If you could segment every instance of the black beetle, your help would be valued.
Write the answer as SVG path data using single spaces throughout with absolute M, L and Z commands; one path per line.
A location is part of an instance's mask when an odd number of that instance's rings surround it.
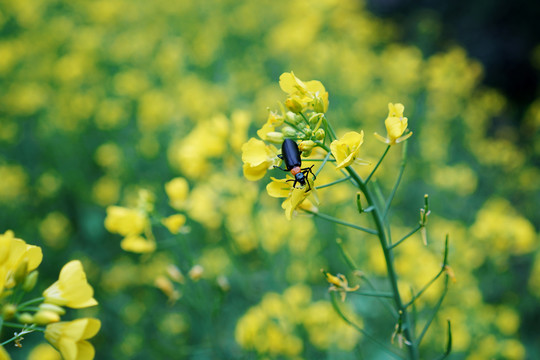
M 291 172 L 295 179 L 291 179 L 286 181 L 294 181 L 293 188 L 295 187 L 296 183 L 300 183 L 304 187 L 307 182 L 308 187 L 307 191 L 311 190 L 311 188 L 307 177 L 310 172 L 313 176 L 313 180 L 317 179 L 315 175 L 312 171 L 314 165 L 305 168 L 301 168 L 301 161 L 300 152 L 298 146 L 296 142 L 290 139 L 285 139 L 282 145 L 282 154 L 277 156 L 284 160 L 286 168 L 284 169 L 277 166 L 273 167 L 278 168 L 284 171 Z

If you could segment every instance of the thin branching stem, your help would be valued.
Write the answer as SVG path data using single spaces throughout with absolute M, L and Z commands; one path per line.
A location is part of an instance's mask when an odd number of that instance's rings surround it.
M 343 182 L 345 182 L 351 179 L 350 175 L 349 177 L 348 175 L 347 177 L 339 179 L 335 181 L 322 185 L 316 186 L 315 189 L 321 189 L 327 187 Z
M 386 202 L 386 205 L 383 214 L 383 219 L 386 219 L 392 201 L 398 188 L 402 178 L 406 164 L 407 148 L 407 142 L 404 142 L 403 146 L 401 163 L 400 165 L 399 174 L 397 179 L 391 192 L 391 193 Z
M 383 154 L 371 172 L 364 181 L 365 184 L 369 184 L 368 183 L 373 175 L 380 165 L 388 152 L 391 146 L 389 145 L 388 145 Z
M 404 241 L 414 234 L 422 228 L 422 226 L 423 225 L 419 224 L 417 226 L 401 239 L 395 243 L 390 245 L 389 248 L 391 249 L 397 246 Z
M 331 293 L 332 304 L 337 314 L 346 322 L 366 337 L 372 341 L 390 354 L 398 358 L 401 358 L 400 354 L 396 353 L 394 350 L 378 340 L 372 335 L 367 332 L 357 324 L 346 317 L 339 306 L 337 301 L 337 297 L 335 293 Z
M 433 309 L 430 319 L 428 320 L 419 336 L 418 337 L 416 341 L 416 345 L 418 346 L 421 342 L 431 324 L 435 318 L 438 311 L 447 293 L 448 289 L 449 276 L 447 275 L 446 274 L 445 281 L 445 286 L 443 291 L 439 299 L 439 300 Z
M 372 229 L 367 228 L 356 225 L 339 219 L 328 215 L 303 209 L 303 211 L 310 214 L 323 219 L 342 225 L 356 229 L 370 234 L 377 235 L 377 231 Z

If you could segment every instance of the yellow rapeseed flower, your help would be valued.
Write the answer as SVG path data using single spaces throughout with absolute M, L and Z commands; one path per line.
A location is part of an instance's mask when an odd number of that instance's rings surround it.
M 21 239 L 15 238 L 13 232 L 8 230 L 4 234 L 0 234 L 0 292 L 5 288 L 12 288 L 18 281 L 22 281 L 29 273 L 37 268 L 41 262 L 43 257 L 41 247 L 30 245 Z
M 317 112 L 324 113 L 328 110 L 328 94 L 320 81 L 314 80 L 304 82 L 297 78 L 292 71 L 289 73 L 283 73 L 280 77 L 279 82 L 281 89 L 289 95 L 286 103 L 291 111 L 298 113 L 308 106 Z
M 392 145 L 399 143 L 407 139 L 412 136 L 412 132 L 403 135 L 407 128 L 408 123 L 408 119 L 403 116 L 404 108 L 403 104 L 399 103 L 395 104 L 389 103 L 388 105 L 389 111 L 389 115 L 385 121 L 385 125 L 387 132 L 387 138 L 385 138 L 376 133 L 374 134 L 378 139 L 387 144 Z
M 171 207 L 175 209 L 179 210 L 183 208 L 189 193 L 189 187 L 188 183 L 186 179 L 181 177 L 178 177 L 173 179 L 165 184 L 165 190 L 169 199 Z
M 107 215 L 105 221 L 105 226 L 108 231 L 112 233 L 117 233 L 124 236 L 141 234 L 144 230 L 148 222 L 147 214 L 139 210 L 117 206 L 109 206 L 107 209 Z
M 149 253 L 155 251 L 156 247 L 156 243 L 154 240 L 150 240 L 138 235 L 130 235 L 125 237 L 122 241 L 120 245 L 123 250 L 136 253 Z
M 281 206 L 285 211 L 286 218 L 290 221 L 295 210 L 299 208 L 304 208 L 312 211 L 316 211 L 316 207 L 306 198 L 313 193 L 314 195 L 314 185 L 311 179 L 308 179 L 310 190 L 307 192 L 305 187 L 292 187 L 292 182 L 286 180 L 291 180 L 291 178 L 283 179 L 278 179 L 271 177 L 272 182 L 268 184 L 266 188 L 268 193 L 272 197 L 281 198 L 286 197 Z
M 81 263 L 78 259 L 67 263 L 60 272 L 59 279 L 43 292 L 43 296 L 45 297 L 45 302 L 61 306 L 67 306 L 73 308 L 83 308 L 93 306 L 98 304 L 96 300 L 93 297 L 93 289 L 87 281 L 85 272 Z
M 175 214 L 163 219 L 162 224 L 173 234 L 177 234 L 180 230 L 180 228 L 184 225 L 186 221 L 186 217 L 184 215 L 180 214 Z
M 2 345 L 1 347 L 0 345 L 0 360 L 11 360 L 11 358 L 7 352 Z
M 47 325 L 45 332 L 45 337 L 54 347 L 60 351 L 64 360 L 93 360 L 95 353 L 93 346 L 86 340 L 96 335 L 100 328 L 101 324 L 98 319 L 90 318 L 84 318 L 68 322 L 60 322 Z
M 330 147 L 332 154 L 336 160 L 336 168 L 339 169 L 349 166 L 355 161 L 358 155 L 360 148 L 363 143 L 364 136 L 364 132 L 362 131 L 359 133 L 353 131 L 346 133 L 340 140 L 335 140 L 331 143 Z
M 253 138 L 252 138 L 242 146 L 242 161 L 244 162 L 243 169 L 244 175 L 248 180 L 255 181 L 260 179 L 265 175 L 268 168 L 278 164 L 279 160 L 277 156 L 277 149 L 271 145 L 266 145 L 263 141 Z

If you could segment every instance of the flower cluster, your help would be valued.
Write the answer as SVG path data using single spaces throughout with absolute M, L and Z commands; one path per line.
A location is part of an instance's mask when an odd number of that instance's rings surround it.
M 59 279 L 43 291 L 42 297 L 22 302 L 22 294 L 32 291 L 37 282 L 38 274 L 37 269 L 42 260 L 42 252 L 40 247 L 27 244 L 24 240 L 15 238 L 13 232 L 8 231 L 0 236 L 0 302 L 2 309 L 3 326 L 24 329 L 11 338 L 19 347 L 23 335 L 35 331 L 43 331 L 46 339 L 60 352 L 65 360 L 86 359 L 94 359 L 94 348 L 87 340 L 98 333 L 100 326 L 100 320 L 92 318 L 84 318 L 71 321 L 59 321 L 66 311 L 63 307 L 79 309 L 94 306 L 98 304 L 93 296 L 94 290 L 88 282 L 81 262 L 77 260 L 69 261 L 60 271 Z M 9 355 L 2 350 L 1 359 L 9 359 Z M 45 329 L 38 326 L 46 325 Z
M 105 221 L 105 228 L 110 232 L 122 235 L 124 238 L 121 243 L 122 249 L 129 252 L 142 253 L 149 253 L 155 251 L 156 247 L 156 242 L 152 231 L 151 216 L 153 216 L 154 206 L 154 196 L 147 190 L 139 190 L 135 206 L 133 207 L 109 206 L 107 209 L 107 215 Z M 186 180 L 182 178 L 176 178 L 165 184 L 165 189 L 170 201 L 170 205 L 175 209 L 183 209 L 189 188 Z M 173 234 L 178 234 L 186 221 L 185 215 L 177 213 L 164 218 L 160 219 L 161 224 L 167 228 Z
M 280 88 L 287 94 L 286 100 L 280 104 L 280 111 L 269 111 L 267 121 L 257 132 L 258 138 L 250 138 L 242 147 L 243 174 L 248 180 L 255 181 L 262 179 L 268 170 L 278 167 L 282 170 L 291 171 L 293 177 L 302 172 L 305 185 L 296 187 L 297 179 L 287 175 L 285 179 L 271 177 L 271 181 L 266 188 L 269 195 L 273 197 L 285 198 L 282 204 L 286 216 L 289 221 L 297 208 L 313 212 L 317 211 L 318 198 L 314 186 L 315 174 L 305 168 L 290 166 L 284 157 L 289 154 L 280 153 L 274 144 L 281 145 L 285 139 L 295 140 L 299 153 L 297 158 L 315 155 L 313 159 L 305 159 L 304 161 L 322 161 L 322 166 L 317 170 L 317 174 L 328 161 L 334 162 L 338 171 L 355 164 L 368 164 L 359 158 L 360 149 L 364 141 L 364 132 L 349 131 L 338 139 L 325 116 L 329 104 L 327 91 L 320 81 L 314 80 L 303 82 L 291 72 L 281 74 L 279 81 Z M 385 122 L 388 134 L 386 139 L 375 133 L 375 135 L 389 145 L 396 144 L 410 137 L 413 132 L 407 132 L 407 118 L 403 117 L 404 105 L 390 103 L 388 107 L 390 112 Z M 279 163 L 286 164 L 289 168 L 280 168 Z M 309 200 L 309 195 L 313 195 L 314 201 Z M 327 140 L 331 141 L 328 147 Z

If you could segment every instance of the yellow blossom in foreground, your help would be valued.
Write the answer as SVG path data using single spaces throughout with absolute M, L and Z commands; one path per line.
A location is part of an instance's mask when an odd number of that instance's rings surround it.
M 320 81 L 314 80 L 304 82 L 297 78 L 292 71 L 289 73 L 284 73 L 280 76 L 279 83 L 282 90 L 289 94 L 289 99 L 287 99 L 286 103 L 292 111 L 297 113 L 303 109 L 296 109 L 299 107 L 311 106 L 316 112 L 325 113 L 328 108 L 328 94 Z
M 177 234 L 180 230 L 180 228 L 184 225 L 186 221 L 186 217 L 184 215 L 180 214 L 175 214 L 163 219 L 162 224 L 173 234 Z
M 271 177 L 272 182 L 268 184 L 266 188 L 268 193 L 272 197 L 281 198 L 285 197 L 285 199 L 281 206 L 285 211 L 286 218 L 291 221 L 294 211 L 298 208 L 304 208 L 311 211 L 317 211 L 316 207 L 306 198 L 311 194 L 315 194 L 313 180 L 308 179 L 310 190 L 306 192 L 306 187 L 292 187 L 292 182 L 287 180 L 292 180 L 291 178 L 283 179 L 278 179 Z
M 394 104 L 390 103 L 388 105 L 389 111 L 389 115 L 385 121 L 385 125 L 387 132 L 388 137 L 385 138 L 376 133 L 375 134 L 376 137 L 383 142 L 392 145 L 399 143 L 407 139 L 412 136 L 412 132 L 403 135 L 407 127 L 408 123 L 408 119 L 405 117 L 403 117 L 404 107 L 401 103 Z
M 46 343 L 43 343 L 33 348 L 28 357 L 28 360 L 61 360 L 61 357 L 59 353 L 52 347 Z M 2 359 L 1 356 L 0 359 Z
M 182 209 L 187 198 L 189 190 L 189 186 L 187 180 L 181 177 L 177 177 L 165 184 L 165 190 L 170 201 L 170 205 L 177 210 Z
M 0 345 L 0 360 L 11 360 L 11 358 L 7 352 L 2 345 L 1 347 Z
M 117 233 L 124 236 L 141 234 L 146 226 L 148 222 L 147 216 L 144 212 L 134 209 L 117 206 L 109 206 L 107 209 L 107 216 L 105 220 L 105 226 L 108 231 L 112 233 Z
M 86 340 L 96 335 L 100 328 L 101 324 L 98 319 L 90 318 L 84 318 L 68 322 L 61 322 L 50 324 L 45 328 L 45 337 L 54 347 L 60 351 L 64 360 L 93 360 L 95 353 L 93 346 Z
M 73 308 L 83 308 L 93 306 L 98 304 L 96 300 L 93 297 L 93 289 L 90 284 L 88 284 L 84 270 L 80 261 L 77 259 L 66 264 L 62 269 L 59 276 L 59 280 L 54 283 L 42 293 L 45 298 L 45 302 L 61 306 L 67 306 Z
M 341 139 L 333 141 L 330 146 L 331 151 L 333 155 L 336 160 L 336 168 L 341 169 L 350 165 L 355 161 L 358 155 L 360 148 L 363 143 L 364 136 L 364 132 L 362 131 L 359 133 L 353 131 L 345 134 Z
M 248 180 L 253 181 L 261 179 L 266 173 L 267 169 L 279 162 L 279 158 L 277 156 L 277 149 L 271 145 L 266 145 L 263 141 L 253 138 L 252 138 L 242 146 L 242 161 L 244 162 L 243 169 L 244 175 Z
M 22 281 L 29 273 L 38 267 L 42 260 L 43 256 L 41 248 L 37 246 L 30 245 L 21 239 L 15 238 L 13 232 L 9 230 L 0 235 L 0 292 L 5 288 L 12 288 L 18 281 Z

